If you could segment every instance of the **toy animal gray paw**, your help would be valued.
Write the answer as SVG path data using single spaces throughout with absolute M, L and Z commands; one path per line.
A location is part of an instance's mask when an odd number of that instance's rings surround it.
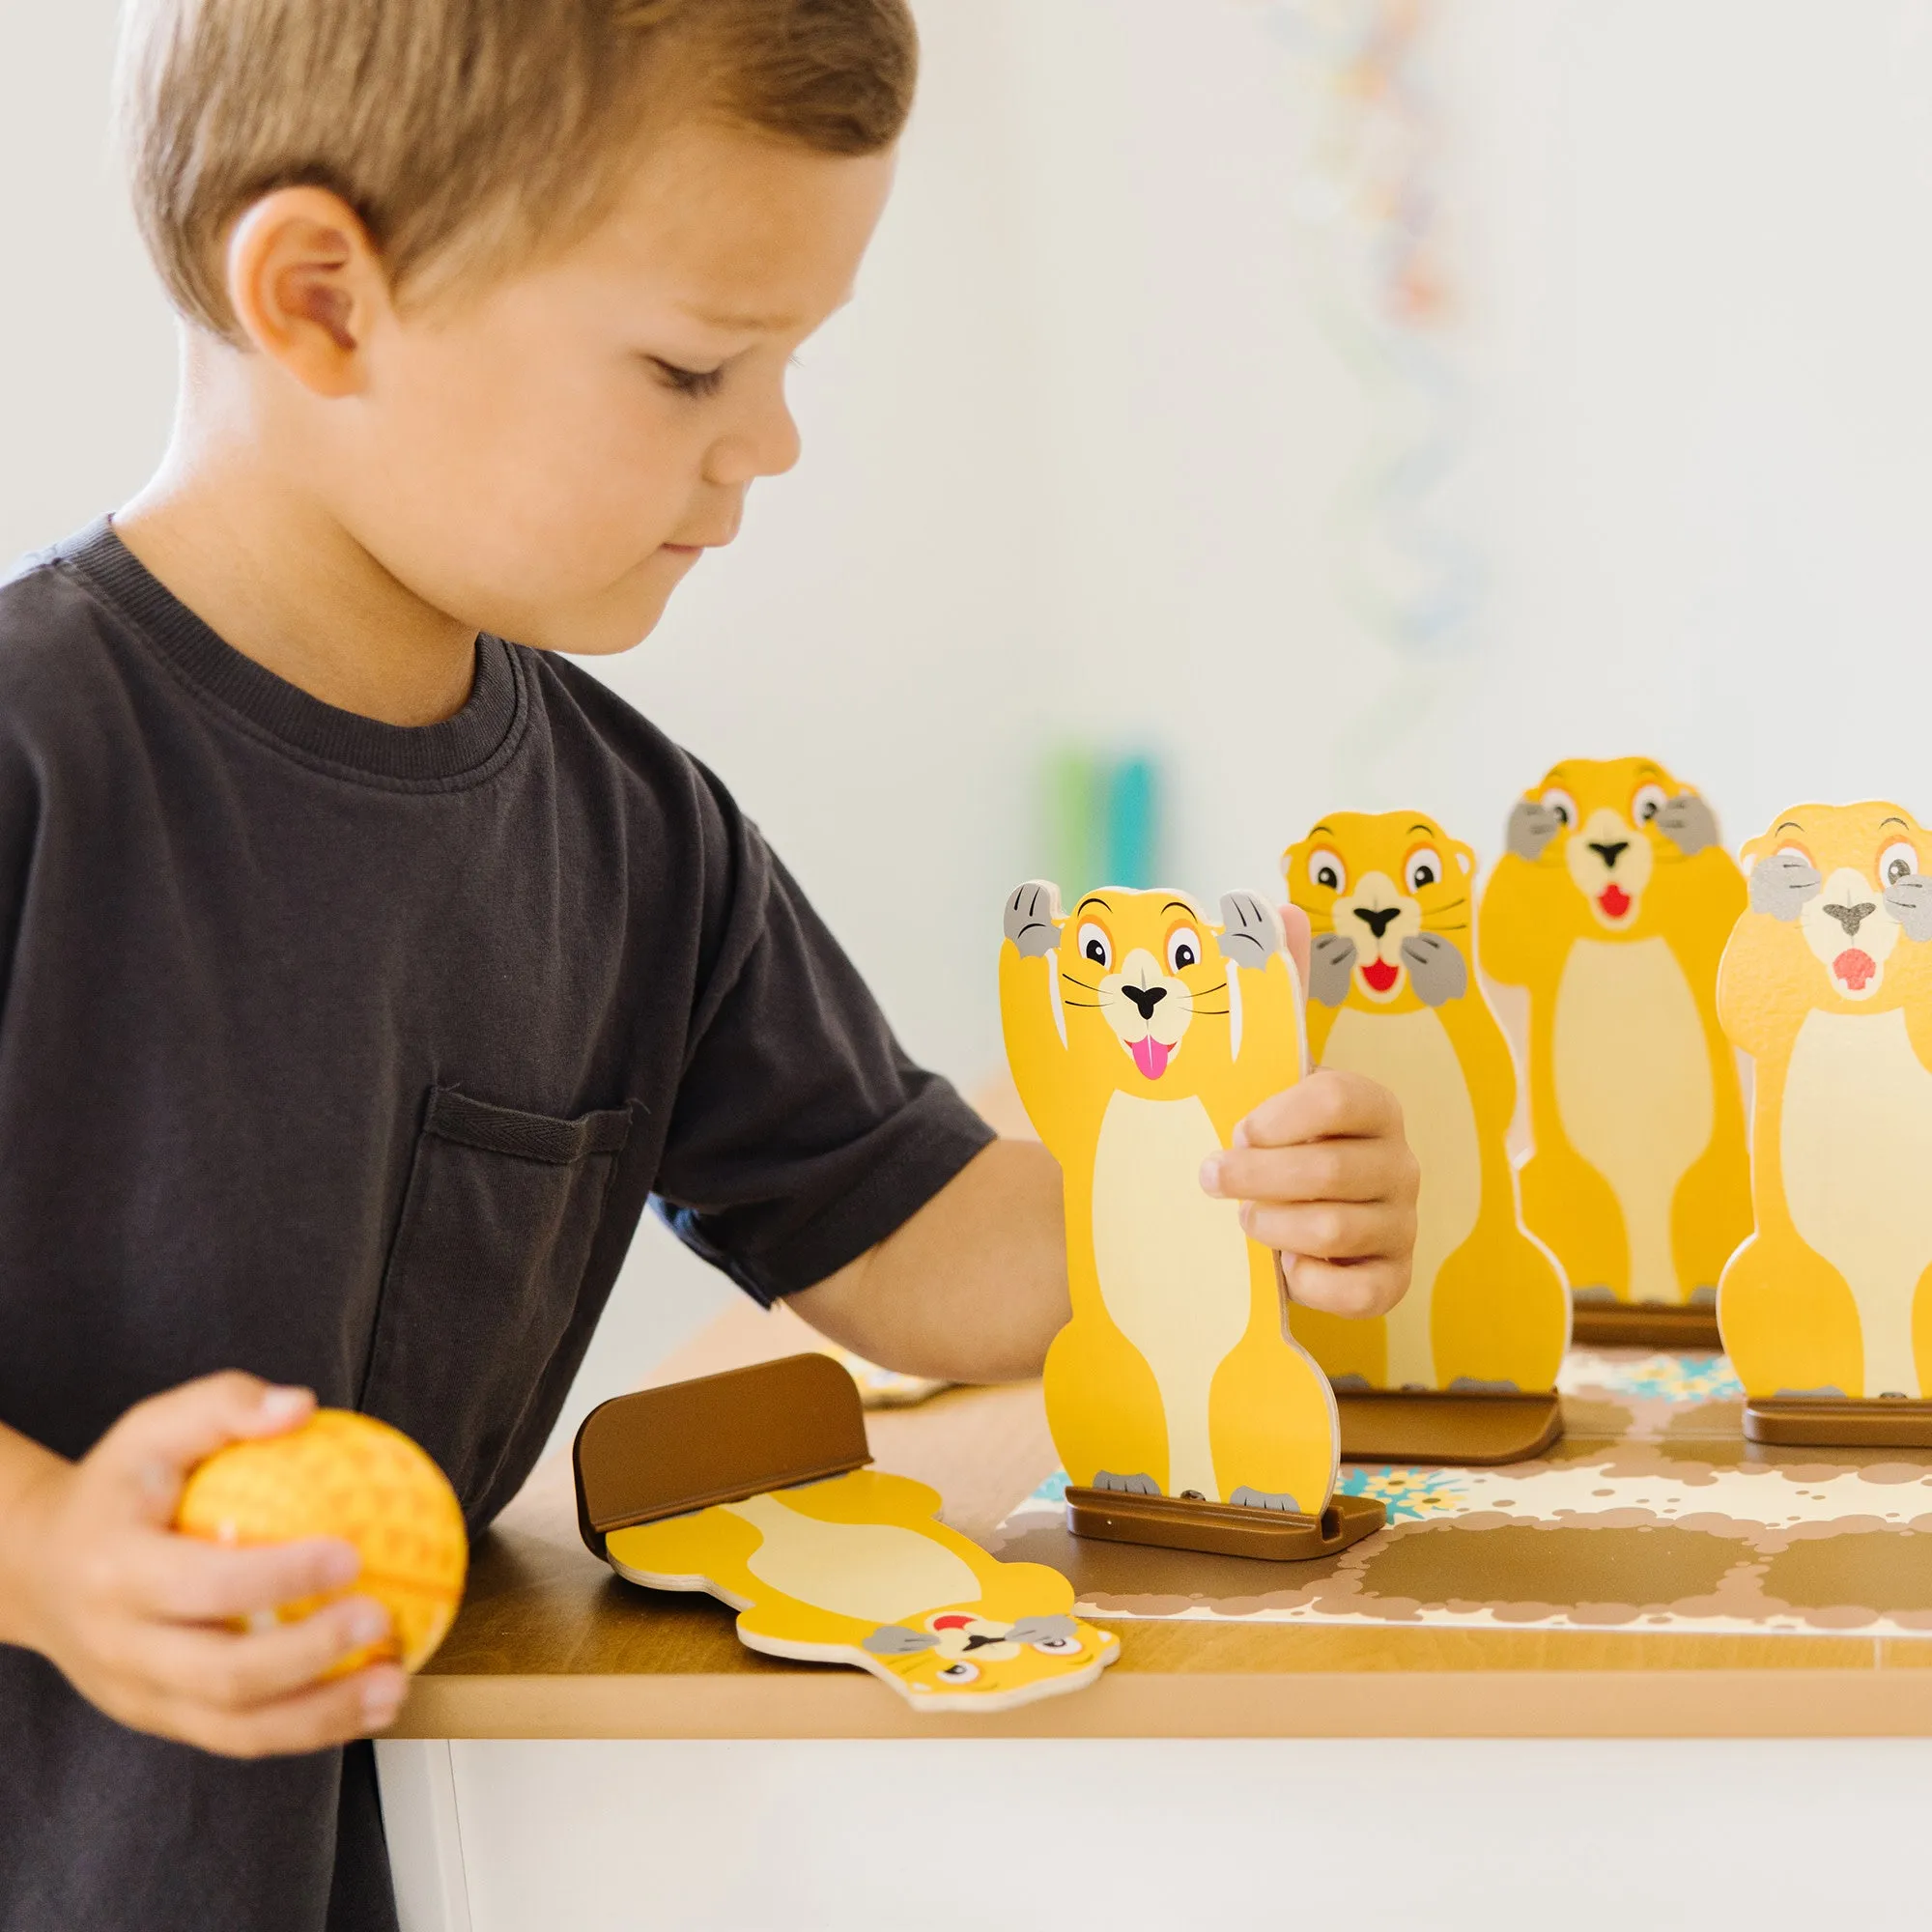
M 1801 917 L 1804 904 L 1822 890 L 1822 876 L 1800 854 L 1776 851 L 1756 861 L 1749 877 L 1749 902 L 1751 910 L 1788 923 Z
M 1355 943 L 1345 935 L 1331 932 L 1314 937 L 1311 950 L 1310 995 L 1323 1006 L 1338 1007 L 1346 1000 L 1356 956 Z
M 1506 829 L 1506 843 L 1508 851 L 1532 862 L 1538 860 L 1549 843 L 1564 827 L 1564 816 L 1553 808 L 1534 800 L 1520 800 L 1512 810 Z
M 941 1639 L 935 1633 L 913 1631 L 902 1626 L 889 1625 L 878 1628 L 864 1639 L 861 1647 L 868 1654 L 883 1657 L 918 1655 L 936 1647 Z
M 1678 846 L 1685 856 L 1690 856 L 1719 842 L 1719 833 L 1715 815 L 1708 804 L 1697 794 L 1687 792 L 1669 800 L 1658 810 L 1655 820 L 1659 830 Z
M 1460 950 L 1437 934 L 1420 932 L 1402 941 L 1400 951 L 1418 997 L 1431 1009 L 1464 995 L 1467 983 L 1467 966 Z
M 1005 903 L 1004 935 L 1014 943 L 1023 957 L 1041 956 L 1057 948 L 1062 928 L 1054 922 L 1056 890 L 1044 881 L 1029 881 L 1017 888 Z
M 1019 1644 L 1032 1644 L 1051 1642 L 1065 1643 L 1075 1638 L 1077 1634 L 1074 1619 L 1066 1615 L 1046 1615 L 1024 1618 L 1011 1625 L 1005 1640 Z
M 1902 876 L 1888 887 L 1884 895 L 1886 907 L 1910 939 L 1920 942 L 1932 940 L 1932 879 L 1922 874 L 1914 873 Z
M 1162 1492 L 1151 1477 L 1144 1473 L 1124 1476 L 1102 1470 L 1095 1473 L 1092 1487 L 1097 1491 L 1141 1495 L 1159 1496 Z
M 1253 894 L 1238 892 L 1226 895 L 1220 899 L 1220 913 L 1223 929 L 1218 945 L 1223 955 L 1239 966 L 1251 968 L 1264 966 L 1270 954 L 1284 948 L 1278 916 Z

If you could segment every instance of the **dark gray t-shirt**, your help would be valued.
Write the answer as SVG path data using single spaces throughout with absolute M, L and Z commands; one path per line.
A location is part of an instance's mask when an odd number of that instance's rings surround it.
M 945 1082 L 909 1063 L 850 963 L 718 781 L 593 679 L 558 659 L 483 638 L 469 702 L 445 724 L 400 729 L 324 706 L 229 647 L 160 585 L 102 523 L 0 586 L 0 1422 L 76 1458 L 132 1403 L 195 1376 L 236 1366 L 383 1417 L 416 1436 L 450 1475 L 478 1532 L 520 1487 L 555 1419 L 647 1196 L 688 1242 L 765 1301 L 818 1281 L 900 1225 L 986 1144 L 990 1132 Z M 37 1656 L 0 1646 L 0 1926 L 7 1932 L 355 1932 L 394 1926 L 368 1747 L 262 1764 L 232 1763 L 131 1733 L 97 1715 Z

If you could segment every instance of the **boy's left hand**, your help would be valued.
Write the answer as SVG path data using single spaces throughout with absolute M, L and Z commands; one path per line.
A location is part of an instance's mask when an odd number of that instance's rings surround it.
M 1360 1074 L 1324 1068 L 1260 1105 L 1236 1126 L 1232 1147 L 1204 1164 L 1201 1182 L 1209 1195 L 1239 1200 L 1241 1224 L 1249 1236 L 1279 1251 L 1289 1293 L 1297 1302 L 1346 1317 L 1383 1315 L 1398 1303 L 1409 1285 L 1419 1180 L 1418 1165 L 1405 1139 L 1399 1103 L 1388 1090 Z

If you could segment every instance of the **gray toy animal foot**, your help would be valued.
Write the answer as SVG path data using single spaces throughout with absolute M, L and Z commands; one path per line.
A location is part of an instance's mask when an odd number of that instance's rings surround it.
M 1097 1491 L 1142 1495 L 1159 1496 L 1162 1492 L 1151 1477 L 1144 1473 L 1123 1476 L 1103 1470 L 1096 1472 L 1092 1487 Z
M 1264 1492 L 1245 1485 L 1236 1488 L 1229 1499 L 1232 1505 L 1293 1514 L 1301 1514 L 1298 1503 L 1293 1495 L 1286 1492 Z

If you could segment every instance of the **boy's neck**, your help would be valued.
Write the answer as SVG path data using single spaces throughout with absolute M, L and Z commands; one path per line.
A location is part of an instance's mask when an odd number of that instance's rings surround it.
M 263 459 L 248 436 L 224 429 L 211 399 L 190 380 L 167 457 L 153 481 L 113 518 L 116 533 L 145 567 L 233 647 L 324 703 L 391 724 L 414 726 L 440 722 L 463 709 L 473 676 L 475 633 L 423 601 L 391 575 L 315 497 L 290 485 L 281 469 Z

